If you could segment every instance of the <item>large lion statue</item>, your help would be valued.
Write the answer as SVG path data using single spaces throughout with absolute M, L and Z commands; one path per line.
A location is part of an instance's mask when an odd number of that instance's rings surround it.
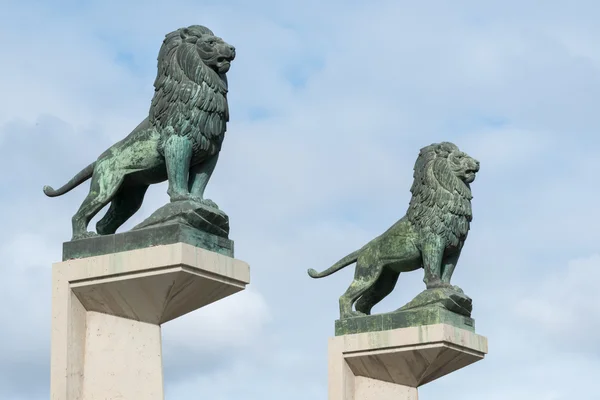
M 148 116 L 125 138 L 101 154 L 97 160 L 85 168 L 57 191 L 46 185 L 43 192 L 50 197 L 61 196 L 91 178 L 90 192 L 72 219 L 73 240 L 97 235 L 93 232 L 87 232 L 88 223 L 106 204 L 111 203 L 109 210 L 96 226 L 98 235 L 112 234 L 140 208 L 149 185 L 168 180 L 168 193 L 171 202 L 186 200 L 195 201 L 211 207 L 217 207 L 213 201 L 204 198 L 204 191 L 217 162 L 229 118 L 227 96 L 228 88 L 226 75 L 235 56 L 235 48 L 216 36 L 206 27 L 195 25 L 166 34 L 158 56 L 158 74 L 154 83 L 155 91 Z
M 414 181 L 411 189 L 412 197 L 406 215 L 385 232 L 368 243 L 360 249 L 348 255 L 321 273 L 309 268 L 308 273 L 313 278 L 325 277 L 355 262 L 356 266 L 354 279 L 347 291 L 340 297 L 340 319 L 363 315 L 370 315 L 372 307 L 391 293 L 395 286 L 400 273 L 424 268 L 424 281 L 428 289 L 449 288 L 463 292 L 449 284 L 469 230 L 472 217 L 471 201 L 472 197 L 470 186 L 479 170 L 479 162 L 459 150 L 458 146 L 444 141 L 422 148 L 414 166 Z M 351 308 L 356 301 L 356 312 Z

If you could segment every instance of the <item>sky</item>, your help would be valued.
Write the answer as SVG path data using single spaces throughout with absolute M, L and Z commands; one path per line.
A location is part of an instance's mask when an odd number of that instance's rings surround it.
M 0 289 L 2 332 L 0 343 L 0 398 L 8 400 L 46 400 L 49 392 L 51 264 L 60 261 L 62 242 L 71 239 L 70 219 L 87 193 L 88 182 L 60 198 L 49 199 L 42 194 L 43 184 L 60 185 L 114 143 L 127 135 L 148 113 L 156 70 L 156 55 L 165 34 L 180 27 L 202 23 L 236 48 L 237 56 L 228 75 L 231 119 L 217 167 L 205 193 L 229 215 L 236 257 L 250 264 L 252 281 L 247 290 L 163 325 L 165 387 L 167 399 L 327 399 L 327 343 L 338 315 L 338 299 L 352 279 L 352 267 L 319 281 L 308 278 L 306 268 L 324 269 L 384 231 L 407 211 L 414 162 L 421 146 L 449 140 L 482 163 L 472 188 L 474 220 L 453 281 L 473 299 L 477 333 L 489 338 L 489 353 L 484 360 L 419 388 L 421 399 L 470 400 L 531 400 L 599 399 L 596 382 L 600 371 L 600 304 L 599 159 L 600 49 L 600 2 L 579 0 L 516 1 L 290 0 L 221 1 L 0 0 L 0 44 L 4 54 L 0 69 L 0 222 Z M 373 310 L 377 312 L 396 310 L 424 289 L 420 271 L 401 275 L 396 290 Z M 165 184 L 151 186 L 142 209 L 121 229 L 127 230 L 168 201 Z

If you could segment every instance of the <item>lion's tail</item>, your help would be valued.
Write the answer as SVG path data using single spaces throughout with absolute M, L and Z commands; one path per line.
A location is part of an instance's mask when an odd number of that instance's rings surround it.
M 340 260 L 332 266 L 324 271 L 318 272 L 312 268 L 308 270 L 309 276 L 313 278 L 320 278 L 328 276 L 355 262 L 357 261 L 360 250 L 358 250 L 346 256 Z
M 84 182 L 90 178 L 91 178 L 95 166 L 95 162 L 89 165 L 82 170 L 77 174 L 67 183 L 63 186 L 57 190 L 54 189 L 50 186 L 44 186 L 43 191 L 48 197 L 56 197 L 64 194 L 68 192 Z

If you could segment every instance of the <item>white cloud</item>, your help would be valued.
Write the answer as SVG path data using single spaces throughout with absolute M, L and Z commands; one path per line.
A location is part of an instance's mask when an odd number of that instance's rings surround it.
M 3 236 L 4 243 L 0 248 L 0 252 L 2 256 L 0 290 L 3 306 L 0 310 L 0 318 L 3 322 L 2 327 L 2 339 L 0 343 L 0 351 L 3 355 L 0 365 L 0 397 L 8 399 L 34 398 L 38 395 L 44 395 L 49 374 L 50 308 L 51 301 L 50 268 L 48 260 L 50 254 L 55 254 L 57 249 L 50 248 L 47 238 L 32 233 L 28 234 L 15 234 L 12 238 Z
M 270 322 L 270 317 L 268 307 L 261 295 L 247 289 L 178 319 L 171 321 L 163 326 L 164 341 L 170 347 L 198 352 L 207 351 L 213 352 L 228 351 L 251 346 L 256 340 L 260 340 L 266 323 Z
M 537 285 L 531 287 L 529 294 L 516 304 L 515 312 L 527 323 L 541 328 L 541 332 L 564 344 L 570 343 L 573 348 L 582 348 L 586 352 L 592 349 L 600 352 L 600 347 L 596 345 L 589 346 L 595 339 L 597 330 L 600 329 L 600 292 L 596 289 L 597 283 L 600 279 L 600 255 L 596 254 L 589 257 L 576 259 L 569 262 L 566 268 L 546 277 L 541 277 Z
M 256 343 L 267 340 L 268 336 L 268 324 L 271 318 L 268 305 L 260 294 L 247 289 L 243 291 L 165 324 L 162 329 L 163 337 L 163 367 L 166 380 L 178 385 L 200 374 L 218 375 L 222 371 L 226 371 L 235 366 L 241 354 L 256 354 Z

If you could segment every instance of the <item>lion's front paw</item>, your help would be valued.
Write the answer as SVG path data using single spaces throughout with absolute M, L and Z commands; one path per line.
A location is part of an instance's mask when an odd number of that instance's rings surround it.
M 99 234 L 95 232 L 90 231 L 86 231 L 78 234 L 73 235 L 72 241 L 73 240 L 77 240 L 94 237 L 99 236 Z
M 459 293 L 464 294 L 464 291 L 459 287 L 455 285 L 451 285 L 450 288 L 456 292 Z
M 452 288 L 452 285 L 450 284 L 437 279 L 431 281 L 426 284 L 427 289 L 447 288 Z
M 175 202 L 184 201 L 193 200 L 192 196 L 188 193 L 177 193 L 173 194 L 170 194 L 170 202 Z
M 351 318 L 358 317 L 366 316 L 367 314 L 357 311 L 351 311 L 341 316 L 341 319 Z
M 192 197 L 192 200 L 196 202 L 204 205 L 208 207 L 214 208 L 218 210 L 219 208 L 217 204 L 213 201 L 209 199 L 205 199 L 200 197 Z

